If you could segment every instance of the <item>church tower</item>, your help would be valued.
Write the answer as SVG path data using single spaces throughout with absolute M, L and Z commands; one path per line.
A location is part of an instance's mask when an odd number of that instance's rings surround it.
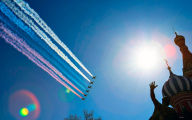
M 174 40 L 175 44 L 179 47 L 182 54 L 183 60 L 183 76 L 179 76 L 175 74 L 173 74 L 170 67 L 168 65 L 169 72 L 170 70 L 170 75 L 169 79 L 165 82 L 162 89 L 162 93 L 164 97 L 169 97 L 170 99 L 170 105 L 175 109 L 177 113 L 182 114 L 186 114 L 183 116 L 190 115 L 188 114 L 192 115 L 192 54 L 188 49 L 188 48 L 185 43 L 185 39 L 183 36 L 179 35 L 178 36 L 176 32 L 176 36 Z
M 185 43 L 185 38 L 183 36 L 179 35 L 178 36 L 176 32 L 175 35 L 176 33 L 176 36 L 174 40 L 175 44 L 179 47 L 183 57 L 183 75 L 188 78 L 191 78 L 192 80 L 192 54 L 188 49 L 188 48 Z

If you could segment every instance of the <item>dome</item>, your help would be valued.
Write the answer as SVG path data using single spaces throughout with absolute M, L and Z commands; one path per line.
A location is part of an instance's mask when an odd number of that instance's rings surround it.
M 174 40 L 175 44 L 181 47 L 185 45 L 185 40 L 184 36 L 180 35 L 176 35 L 178 34 L 176 33 L 175 32 L 176 36 Z
M 181 92 L 190 91 L 192 91 L 192 80 L 187 78 L 183 76 L 178 76 L 174 74 L 173 74 L 169 76 L 168 82 L 167 80 L 163 86 L 162 91 L 163 96 L 166 96 L 171 97 Z

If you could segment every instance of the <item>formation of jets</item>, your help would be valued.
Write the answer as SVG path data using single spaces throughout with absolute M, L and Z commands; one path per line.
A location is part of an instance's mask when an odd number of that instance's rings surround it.
M 86 97 L 88 94 L 90 90 L 88 89 L 91 89 L 95 79 L 96 79 L 96 76 L 94 76 L 92 77 L 93 81 L 90 82 L 90 86 L 89 84 L 87 91 L 86 89 L 87 94 L 83 95 Z M 85 98 L 82 98 L 82 100 L 85 100 Z

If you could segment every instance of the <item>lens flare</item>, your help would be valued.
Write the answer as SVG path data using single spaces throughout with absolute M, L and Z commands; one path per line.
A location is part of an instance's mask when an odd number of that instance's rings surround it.
M 29 114 L 29 110 L 28 109 L 24 107 L 25 108 L 21 108 L 20 111 L 20 115 L 23 117 L 27 116 Z
M 169 44 L 167 44 L 164 48 L 166 55 L 167 58 L 175 58 L 176 56 L 176 49 L 173 45 Z
M 70 101 L 74 100 L 75 95 L 74 97 L 74 95 L 70 90 L 63 87 L 61 88 L 60 88 L 58 92 L 58 96 L 60 100 L 60 101 L 65 102 L 72 102 Z
M 68 89 L 66 89 L 66 93 L 70 93 L 70 90 Z
M 36 108 L 37 108 L 35 104 L 30 104 L 29 106 L 21 108 L 20 111 L 19 111 L 21 116 L 24 117 L 28 116 L 29 113 L 36 110 Z
M 9 108 L 11 115 L 15 117 L 16 119 L 23 120 L 36 120 L 38 117 L 40 113 L 40 105 L 38 100 L 34 94 L 29 91 L 25 90 L 20 90 L 18 91 L 17 91 L 10 96 L 9 101 Z
M 27 106 L 27 108 L 29 111 L 30 112 L 34 111 L 35 109 L 36 111 L 37 106 L 34 104 L 30 104 L 32 105 Z

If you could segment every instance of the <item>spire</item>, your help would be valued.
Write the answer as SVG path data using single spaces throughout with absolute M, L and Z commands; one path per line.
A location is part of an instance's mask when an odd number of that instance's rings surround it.
M 167 60 L 165 59 L 165 60 L 167 67 L 168 71 L 169 69 L 170 76 L 174 75 L 173 74 L 173 73 L 170 66 L 169 65 Z
M 185 46 L 185 40 L 184 36 L 176 34 L 178 33 L 176 31 L 175 33 L 176 37 L 175 37 L 174 41 L 176 45 L 180 47 L 180 48 Z
M 186 77 L 192 78 L 192 55 L 190 51 L 188 49 L 187 45 L 185 44 L 185 40 L 184 36 L 180 35 L 178 35 L 175 31 L 176 36 L 174 40 L 175 44 L 179 47 L 182 54 L 183 60 L 183 75 Z
M 176 38 L 178 36 L 177 33 L 178 32 L 175 32 Z

